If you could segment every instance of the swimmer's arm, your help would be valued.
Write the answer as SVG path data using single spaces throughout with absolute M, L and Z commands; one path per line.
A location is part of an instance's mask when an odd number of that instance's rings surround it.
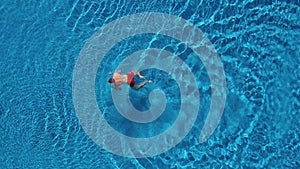
M 113 88 L 117 90 L 120 90 L 122 88 L 119 86 L 114 86 L 116 85 L 110 87 Z
M 114 88 L 118 90 L 122 89 L 121 88 L 120 85 L 114 85 Z
M 109 72 L 109 74 L 120 73 L 122 71 L 120 70 L 119 70 L 115 72 Z

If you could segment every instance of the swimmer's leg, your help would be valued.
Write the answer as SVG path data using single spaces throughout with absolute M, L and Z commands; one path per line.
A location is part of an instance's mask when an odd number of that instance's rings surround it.
M 142 76 L 139 71 L 135 70 L 135 71 L 132 72 L 136 73 L 134 74 L 139 76 L 139 78 L 145 78 L 145 76 Z
M 143 82 L 134 88 L 137 90 L 138 90 L 143 87 L 146 83 L 151 83 L 153 81 L 149 80 L 147 80 Z

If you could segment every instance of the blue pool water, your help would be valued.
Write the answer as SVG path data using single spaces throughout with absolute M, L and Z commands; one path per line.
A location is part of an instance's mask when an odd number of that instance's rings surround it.
M 123 1 L 119 0 L 107 1 L 96 0 L 92 1 L 30 1 L 3 0 L 0 4 L 0 44 L 0 165 L 0 169 L 31 168 L 120 168 L 124 169 L 139 168 L 161 168 L 299 168 L 300 164 L 300 66 L 300 1 L 273 1 L 267 0 L 263 2 L 254 0 L 236 1 L 200 1 L 195 0 L 185 1 Z M 106 81 L 109 76 L 105 73 L 114 70 L 123 58 L 138 50 L 150 48 L 161 48 L 179 55 L 181 59 L 185 60 L 197 78 L 201 97 L 198 117 L 192 129 L 180 143 L 168 151 L 157 156 L 145 158 L 128 158 L 115 155 L 98 146 L 84 131 L 76 115 L 72 98 L 72 85 L 73 71 L 80 52 L 86 42 L 99 28 L 121 17 L 142 12 L 160 12 L 182 17 L 200 28 L 213 44 L 221 59 L 225 70 L 227 86 L 227 98 L 224 112 L 218 127 L 208 141 L 200 144 L 198 138 L 210 106 L 210 81 L 203 65 L 190 49 L 179 41 L 162 35 L 148 34 L 132 36 L 119 43 L 107 54 L 98 70 L 96 80 L 96 99 L 104 117 L 115 130 L 132 137 L 147 138 L 163 132 L 175 121 L 180 104 L 180 95 L 176 82 L 166 73 L 156 69 L 145 70 L 141 72 L 155 81 L 139 91 L 130 91 L 129 96 L 133 105 L 141 111 L 149 109 L 150 105 L 147 98 L 152 89 L 160 89 L 164 91 L 168 101 L 165 111 L 160 118 L 148 124 L 139 124 L 131 122 L 118 114 L 110 94 L 110 88 Z M 187 58 L 192 58 L 192 62 Z

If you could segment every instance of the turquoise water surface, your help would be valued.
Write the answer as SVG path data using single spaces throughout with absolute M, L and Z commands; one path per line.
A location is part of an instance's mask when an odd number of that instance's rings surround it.
M 126 169 L 137 168 L 141 169 L 212 168 L 300 168 L 300 163 L 300 56 L 300 1 L 269 1 L 246 0 L 242 1 L 180 0 L 161 1 L 157 0 L 149 1 L 96 0 L 90 1 L 30 1 L 2 0 L 0 4 L 0 44 L 0 169 L 33 168 L 67 168 L 74 169 L 87 168 Z M 103 116 L 114 129 L 127 136 L 145 138 L 157 135 L 165 131 L 175 122 L 181 104 L 179 87 L 169 74 L 157 69 L 149 69 L 141 72 L 154 81 L 139 91 L 130 90 L 129 97 L 135 108 L 141 111 L 147 110 L 151 105 L 148 100 L 149 93 L 154 89 L 159 89 L 165 92 L 167 103 L 166 108 L 160 117 L 151 123 L 143 124 L 132 122 L 120 115 L 114 105 L 107 80 L 110 76 L 106 73 L 115 70 L 121 61 L 134 52 L 144 49 L 157 48 L 166 50 L 178 56 L 188 65 L 195 76 L 201 97 L 197 120 L 188 135 L 177 145 L 168 151 L 157 156 L 144 158 L 128 158 L 115 155 L 98 146 L 84 131 L 77 117 L 72 98 L 72 83 L 74 68 L 80 52 L 89 38 L 103 26 L 124 16 L 144 12 L 159 12 L 179 16 L 201 29 L 215 47 L 223 64 L 227 82 L 227 98 L 224 113 L 218 126 L 211 137 L 204 143 L 199 143 L 198 138 L 209 110 L 211 99 L 210 79 L 202 62 L 189 47 L 178 40 L 167 36 L 152 33 L 135 35 L 127 38 L 114 46 L 108 53 L 99 66 L 95 83 L 96 99 Z

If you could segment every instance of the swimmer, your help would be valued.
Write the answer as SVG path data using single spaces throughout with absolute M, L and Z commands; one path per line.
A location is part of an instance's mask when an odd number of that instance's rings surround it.
M 135 84 L 134 77 L 136 74 L 137 76 L 138 74 L 139 78 L 145 79 L 145 76 L 142 76 L 139 71 L 132 71 L 127 74 L 123 75 L 119 73 L 121 73 L 121 70 L 119 70 L 115 72 L 111 72 L 108 74 L 113 74 L 113 77 L 109 79 L 108 80 L 109 83 L 114 83 L 116 89 L 120 89 L 120 85 L 123 84 L 128 84 L 130 87 L 135 89 L 138 90 L 143 87 L 146 83 L 150 83 L 153 81 L 149 80 L 146 80 L 140 84 L 136 86 Z

